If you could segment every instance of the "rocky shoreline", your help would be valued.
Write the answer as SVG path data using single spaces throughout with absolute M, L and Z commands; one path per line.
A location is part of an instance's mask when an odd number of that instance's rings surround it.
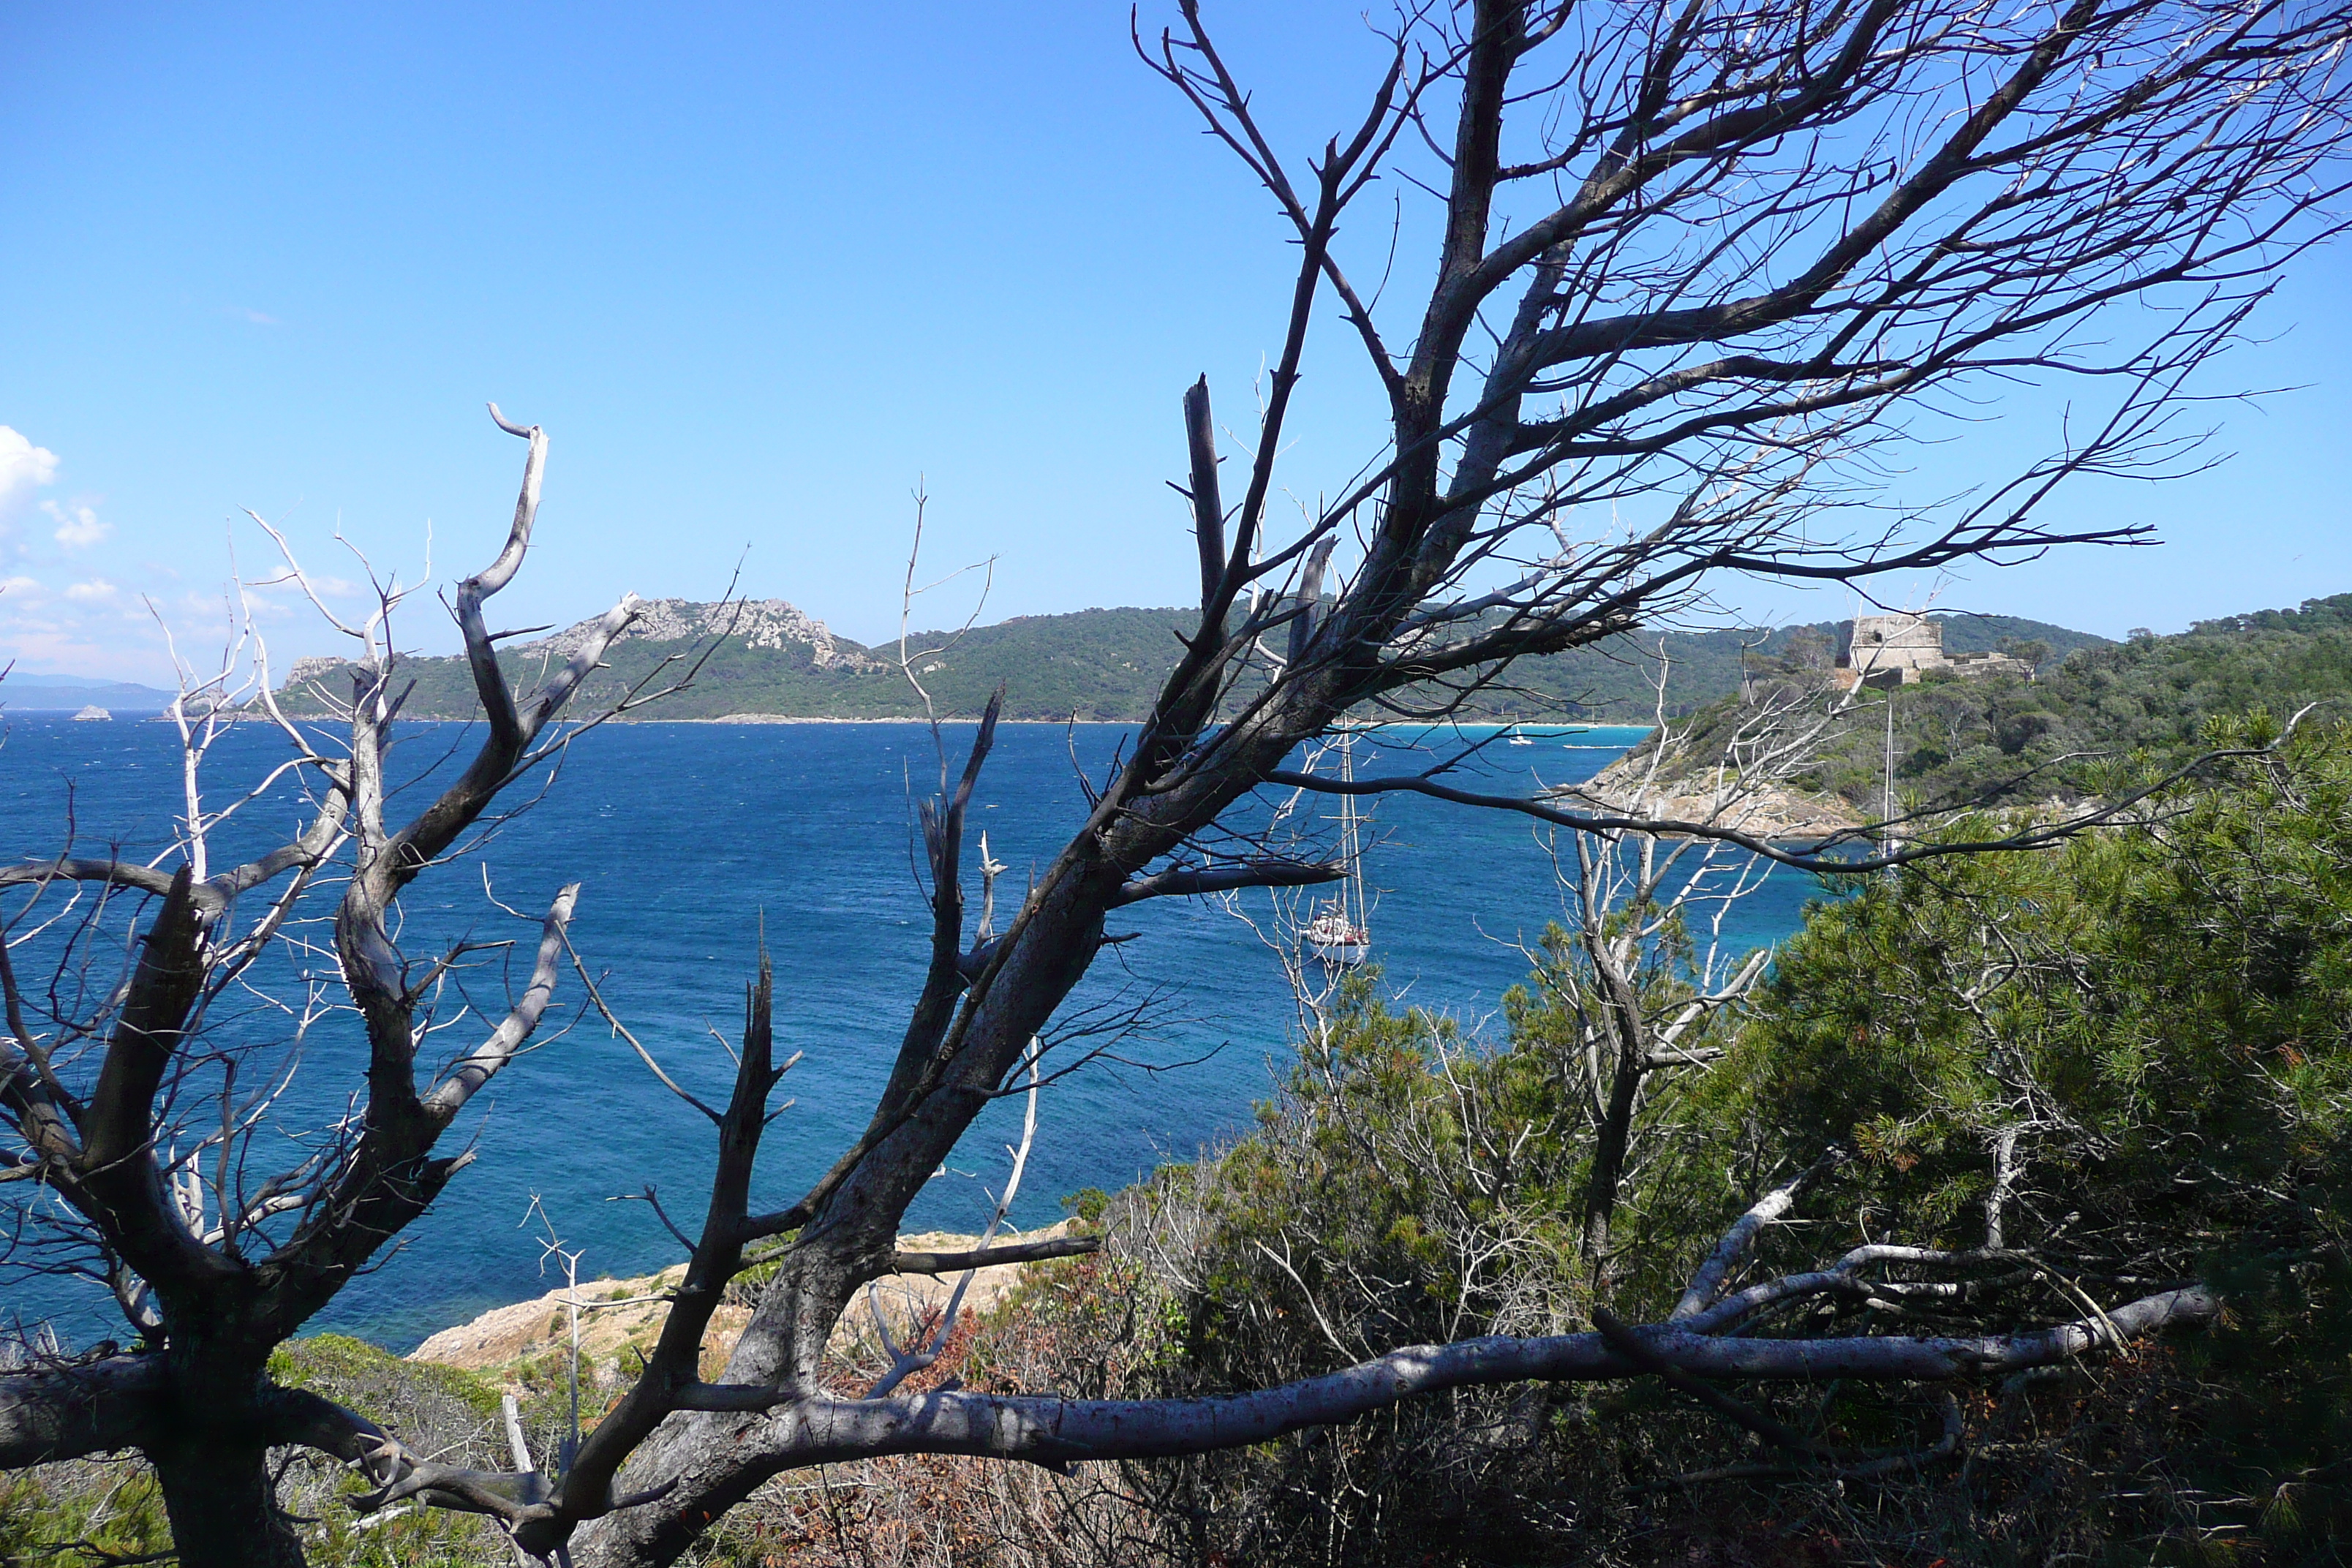
M 1687 776 L 1646 784 L 1642 775 L 1648 761 L 1636 751 L 1581 784 L 1558 786 L 1544 793 L 1547 801 L 1643 818 L 1708 824 L 1774 841 L 1818 839 L 1864 827 L 1867 820 L 1842 797 L 1777 785 L 1750 786 L 1728 777 L 1698 789 Z
M 635 1352 L 650 1352 L 667 1319 L 668 1292 L 684 1278 L 682 1265 L 654 1275 L 580 1282 L 575 1294 L 563 1289 L 491 1310 L 431 1335 L 404 1360 L 467 1371 L 512 1393 L 552 1355 L 568 1357 L 572 1305 L 579 1303 L 580 1357 L 583 1380 L 596 1386 L 614 1386 L 624 1381 L 623 1363 Z M 874 1350 L 873 1311 L 879 1310 L 899 1341 L 941 1310 L 961 1276 L 887 1275 L 874 1282 L 869 1310 L 864 1293 L 835 1330 L 832 1349 L 853 1359 Z M 702 1345 L 702 1372 L 708 1377 L 724 1364 L 751 1318 L 750 1307 L 730 1302 L 715 1310 Z M 964 1296 L 964 1309 L 978 1317 L 992 1310 L 1017 1286 L 1023 1271 L 1020 1265 L 1001 1265 L 977 1269 Z M 900 1237 L 900 1251 L 956 1252 L 978 1247 L 978 1236 L 937 1232 Z M 1073 1234 L 1073 1221 L 1030 1232 L 999 1234 L 992 1246 L 1058 1239 Z

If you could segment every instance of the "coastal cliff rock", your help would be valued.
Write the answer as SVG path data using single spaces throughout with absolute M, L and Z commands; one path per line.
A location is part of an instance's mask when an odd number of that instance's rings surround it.
M 1817 839 L 1864 826 L 1865 819 L 1841 797 L 1780 785 L 1747 785 L 1728 776 L 1719 781 L 1712 770 L 1644 785 L 1649 759 L 1640 747 L 1581 784 L 1560 786 L 1546 793 L 1546 799 L 1650 818 L 1709 823 L 1773 840 Z
M 561 1289 L 489 1311 L 434 1334 L 408 1354 L 407 1361 L 462 1369 L 511 1388 L 547 1356 L 565 1351 L 569 1340 L 566 1292 Z M 620 1381 L 623 1358 L 634 1348 L 650 1349 L 667 1316 L 667 1303 L 660 1298 L 684 1277 L 682 1265 L 652 1276 L 581 1282 L 581 1361 L 584 1380 L 605 1385 Z M 875 1282 L 875 1299 L 899 1342 L 944 1306 L 961 1276 L 888 1275 Z M 731 1352 L 751 1314 L 746 1307 L 726 1304 L 715 1312 L 702 1347 L 702 1371 L 712 1376 Z M 977 1270 L 963 1302 L 974 1317 L 989 1311 L 1018 1284 L 1023 1266 L 1001 1265 Z M 862 1360 L 877 1351 L 863 1293 L 835 1331 L 832 1350 L 846 1359 Z M 980 1245 L 977 1236 L 936 1232 L 901 1237 L 900 1250 L 944 1252 L 969 1250 Z M 1072 1234 L 1073 1221 L 1030 1232 L 1001 1234 L 992 1245 L 1056 1239 Z
M 816 668 L 858 670 L 882 668 L 881 662 L 866 655 L 858 646 L 839 640 L 825 624 L 781 599 L 702 603 L 675 596 L 643 602 L 637 620 L 624 636 L 624 640 L 654 643 L 693 640 L 729 635 L 740 637 L 750 648 L 780 649 L 792 643 L 807 645 Z M 541 641 L 520 645 L 519 650 L 568 658 L 583 645 L 599 617 L 591 617 Z

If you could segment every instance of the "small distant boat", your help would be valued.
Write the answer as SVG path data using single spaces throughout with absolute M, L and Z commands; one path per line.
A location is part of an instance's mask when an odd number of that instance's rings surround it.
M 1507 738 L 1507 744 L 1514 746 L 1530 746 L 1535 742 L 1515 726 Z
M 109 721 L 113 717 L 110 710 L 94 704 L 85 706 L 73 715 L 73 721 Z
M 1368 915 L 1362 878 L 1360 824 L 1352 795 L 1341 795 L 1341 854 L 1349 872 L 1338 896 L 1318 906 L 1315 914 L 1300 933 L 1303 948 L 1329 968 L 1349 967 L 1362 963 L 1370 954 Z M 1351 733 L 1340 736 L 1340 781 L 1353 782 Z

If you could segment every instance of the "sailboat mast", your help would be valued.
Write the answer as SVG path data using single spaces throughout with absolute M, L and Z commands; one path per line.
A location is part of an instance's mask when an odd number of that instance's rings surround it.
M 1354 897 L 1353 909 L 1343 910 L 1349 923 L 1359 931 L 1367 929 L 1367 909 L 1362 879 L 1362 863 L 1353 795 L 1343 795 L 1342 837 L 1344 852 L 1349 863 L 1349 882 Z M 1353 783 L 1352 751 L 1352 733 L 1343 733 L 1341 767 L 1343 782 Z
M 1360 819 L 1352 793 L 1340 788 L 1340 854 L 1346 858 L 1337 895 L 1315 905 L 1315 915 L 1300 933 L 1302 948 L 1333 970 L 1360 963 L 1368 954 L 1368 902 L 1363 877 Z M 1342 786 L 1354 784 L 1352 731 L 1343 729 L 1339 733 L 1339 778 Z

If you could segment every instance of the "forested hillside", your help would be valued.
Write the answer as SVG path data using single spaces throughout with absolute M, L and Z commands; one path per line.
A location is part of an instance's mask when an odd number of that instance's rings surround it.
M 943 713 L 976 714 L 999 682 L 1007 689 L 1006 717 L 1017 720 L 1129 720 L 1144 714 L 1196 618 L 1192 610 L 1123 607 L 1013 619 L 961 632 L 919 632 L 908 642 L 919 672 Z M 1513 670 L 1513 684 L 1476 693 L 1464 710 L 1473 718 L 1644 722 L 1653 717 L 1657 649 L 1665 646 L 1670 710 L 1685 715 L 1738 689 L 1744 662 L 1777 661 L 1835 645 L 1840 623 L 1822 622 L 1771 630 L 1634 633 L 1576 652 L 1523 662 Z M 677 720 L 750 716 L 819 719 L 918 718 L 922 705 L 898 668 L 896 643 L 866 648 L 781 607 L 821 638 L 807 642 L 799 632 L 725 636 L 689 689 L 648 704 L 638 717 Z M 2002 616 L 1941 616 L 1947 648 L 1961 653 L 2038 641 L 2054 657 L 2105 645 L 2103 639 L 2046 624 Z M 583 688 L 582 703 L 593 710 L 652 675 L 664 659 L 680 659 L 653 689 L 679 675 L 699 647 L 691 637 L 634 637 L 614 647 L 603 671 Z M 405 668 L 416 685 L 403 711 L 414 718 L 465 719 L 477 713 L 472 683 L 460 658 L 415 658 Z M 305 660 L 286 694 L 289 711 L 323 712 L 313 681 L 339 695 L 349 684 L 331 664 Z M 501 652 L 511 677 L 525 681 L 565 643 L 562 637 Z M 719 607 L 661 601 L 660 632 L 688 624 L 725 626 Z
M 1887 703 L 1893 702 L 1893 786 L 1897 795 L 1927 803 L 1984 797 L 2033 800 L 2097 793 L 2097 771 L 2111 759 L 2144 752 L 2158 760 L 2185 756 L 2200 745 L 2209 719 L 2240 719 L 2263 710 L 2280 721 L 2308 706 L 2323 720 L 2352 714 L 2352 593 L 2307 601 L 2297 609 L 2265 611 L 2197 623 L 2186 633 L 2080 647 L 2043 666 L 2034 679 L 1933 677 L 1890 693 L 1864 692 L 1842 730 L 1791 782 L 1875 809 L 1887 787 Z M 1684 756 L 1696 765 L 1711 765 L 1725 741 L 1762 694 L 1819 682 L 1822 672 L 1790 658 L 1769 661 L 1748 694 L 1732 693 L 1694 718 Z

